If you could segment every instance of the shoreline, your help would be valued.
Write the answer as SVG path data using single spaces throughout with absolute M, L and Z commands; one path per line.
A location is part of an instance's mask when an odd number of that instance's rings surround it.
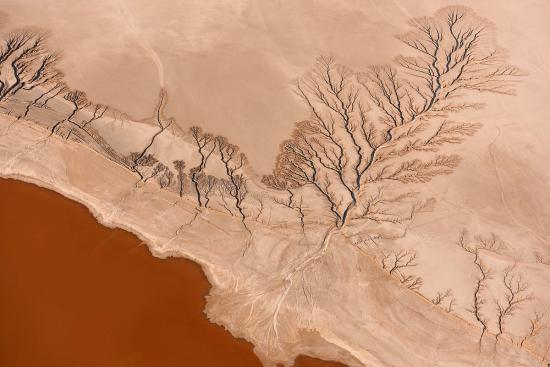
M 2 137 L 7 138 L 11 135 L 18 138 L 13 141 L 21 146 L 12 148 L 4 164 L 0 169 L 0 178 L 13 179 L 32 184 L 45 189 L 53 191 L 85 207 L 100 225 L 113 229 L 122 229 L 138 237 L 147 247 L 149 252 L 153 257 L 161 259 L 172 258 L 184 258 L 198 264 L 213 288 L 217 287 L 223 292 L 226 286 L 225 279 L 217 277 L 213 268 L 220 264 L 205 262 L 192 254 L 195 248 L 185 248 L 191 246 L 201 246 L 201 243 L 192 243 L 185 239 L 186 246 L 178 245 L 172 249 L 162 248 L 163 244 L 171 241 L 165 230 L 157 230 L 157 238 L 154 233 L 146 234 L 139 229 L 135 221 L 133 226 L 128 219 L 123 217 L 118 220 L 114 220 L 120 215 L 125 214 L 118 202 L 120 198 L 130 193 L 133 200 L 140 200 L 132 197 L 145 193 L 144 189 L 134 191 L 133 175 L 121 169 L 119 164 L 107 159 L 96 151 L 85 145 L 70 141 L 61 140 L 57 135 L 46 138 L 47 143 L 40 147 L 41 154 L 53 154 L 58 160 L 70 151 L 71 156 L 78 154 L 83 156 L 80 158 L 92 165 L 109 165 L 108 171 L 119 174 L 119 181 L 105 186 L 107 196 L 89 194 L 93 182 L 84 186 L 82 181 L 74 182 L 70 172 L 76 167 L 69 167 L 72 158 L 63 158 L 63 162 L 58 162 L 54 159 L 46 161 L 38 160 L 34 155 L 34 149 L 29 147 L 42 142 L 47 132 L 40 126 L 26 120 L 12 121 L 11 117 Z M 293 360 L 304 353 L 300 351 L 310 352 L 321 360 L 335 360 L 325 356 L 337 356 L 345 361 L 352 361 L 354 367 L 359 362 L 350 352 L 328 341 L 320 333 L 311 344 L 298 345 L 294 350 L 292 360 L 288 354 L 281 358 L 265 354 L 248 336 L 246 328 L 224 320 L 219 313 L 210 311 L 212 304 L 208 299 L 213 293 L 209 292 L 204 312 L 211 323 L 221 326 L 230 332 L 233 337 L 243 339 L 253 344 L 255 352 L 266 366 L 275 366 L 281 364 L 290 366 Z M 241 256 L 241 245 L 236 243 L 237 250 L 232 255 L 227 253 L 227 261 L 231 262 L 231 256 Z M 160 194 L 173 198 L 171 193 L 167 193 L 160 190 Z M 152 224 L 142 222 L 141 224 L 153 228 Z M 220 274 L 228 269 L 220 267 Z M 13 167 L 14 163 L 19 164 L 18 168 Z M 125 208 L 134 212 L 135 208 Z M 210 223 L 210 219 L 206 218 L 206 223 Z M 208 253 L 202 256 L 209 258 Z M 235 222 L 240 226 L 240 221 Z M 178 231 L 175 226 L 173 231 Z M 139 221 L 144 220 L 140 216 Z M 105 185 L 103 180 L 100 184 Z
M 369 299 L 365 305 L 387 309 L 387 305 L 399 299 L 399 304 L 392 308 L 396 324 L 406 314 L 418 321 L 415 328 L 396 334 L 389 334 L 384 322 L 374 321 L 364 328 L 357 329 L 357 323 L 366 320 L 360 304 L 328 302 L 316 303 L 316 312 L 308 311 L 308 302 L 298 304 L 289 301 L 284 308 L 284 336 L 274 347 L 265 336 L 265 320 L 271 320 L 270 308 L 280 286 L 279 276 L 286 274 L 289 259 L 297 259 L 308 251 L 293 239 L 282 237 L 282 241 L 271 242 L 269 228 L 258 227 L 262 241 L 257 243 L 245 259 L 242 255 L 246 241 L 240 221 L 220 212 L 208 211 L 194 218 L 194 203 L 166 190 L 159 190 L 148 184 L 136 191 L 134 176 L 86 145 L 60 139 L 56 136 L 45 138 L 47 131 L 27 121 L 19 121 L 1 135 L 0 157 L 5 159 L 0 175 L 13 177 L 48 188 L 84 205 L 97 222 L 107 227 L 118 227 L 134 234 L 144 240 L 154 257 L 183 257 L 199 263 L 212 287 L 205 310 L 211 323 L 222 325 L 234 336 L 252 342 L 256 352 L 266 367 L 284 363 L 288 366 L 298 355 L 309 354 L 324 359 L 344 362 L 351 366 L 383 366 L 383 359 L 410 360 L 402 350 L 380 356 L 379 351 L 397 348 L 396 337 L 408 345 L 436 325 L 444 333 L 438 334 L 435 341 L 431 335 L 424 340 L 439 349 L 443 334 L 461 335 L 461 351 L 448 347 L 449 354 L 437 356 L 443 360 L 452 360 L 456 353 L 467 354 L 471 361 L 477 356 L 476 329 L 471 325 L 465 329 L 463 320 L 454 320 L 441 312 L 433 313 L 433 306 L 413 293 L 405 291 L 378 269 L 372 268 L 373 260 L 365 257 L 352 247 L 345 252 L 336 247 L 332 248 L 331 257 L 340 257 L 340 261 L 355 261 L 358 267 L 371 269 L 368 273 L 355 273 L 352 268 L 340 275 L 349 278 L 349 284 L 370 285 L 369 291 L 386 297 Z M 373 343 L 366 346 L 353 343 L 362 333 Z M 339 307 L 351 307 L 349 317 L 343 320 L 333 316 L 345 310 Z M 530 363 L 533 356 L 521 353 L 517 363 Z M 516 352 L 509 349 L 497 358 L 504 359 Z M 347 294 L 343 288 L 338 296 L 347 300 Z M 318 292 L 324 292 L 324 286 L 316 284 Z M 358 287 L 364 293 L 368 292 L 366 287 Z M 260 307 L 253 307 L 263 301 L 267 302 Z M 265 269 L 272 266 L 270 273 L 266 273 Z M 37 148 L 37 143 L 48 142 Z M 418 362 L 424 357 L 417 355 Z
M 24 191 L 42 194 L 47 193 L 47 197 L 61 203 L 58 205 L 69 207 L 77 207 L 85 208 L 87 218 L 81 218 L 85 222 L 91 220 L 95 221 L 96 226 L 104 228 L 103 232 L 107 232 L 116 233 L 120 231 L 124 232 L 124 237 L 133 237 L 135 242 L 139 242 L 136 247 L 146 243 L 136 234 L 123 228 L 107 226 L 100 222 L 90 207 L 59 192 L 32 182 L 33 180 L 27 177 L 20 177 L 18 178 L 4 178 L 0 179 L 0 186 L 16 187 L 22 187 Z M 207 301 L 206 296 L 209 292 L 212 286 L 208 279 L 203 267 L 198 262 L 181 257 L 173 257 L 172 261 L 182 262 L 183 266 L 187 267 L 186 262 L 192 267 L 198 267 L 207 285 L 207 289 L 204 290 L 204 295 L 199 301 L 192 301 L 195 303 L 202 304 L 201 311 L 205 322 L 218 328 L 223 329 L 224 333 L 228 334 L 227 338 L 231 338 L 239 345 L 247 345 L 252 355 L 257 358 L 253 351 L 253 344 L 242 338 L 234 336 L 224 327 L 210 321 L 204 311 L 204 307 Z M 296 367 L 333 366 L 344 366 L 342 364 L 319 360 L 309 357 L 303 356 L 299 356 L 294 366 Z M 151 253 L 149 245 L 147 248 L 147 256 L 151 257 L 151 261 L 164 261 L 168 258 L 158 258 Z M 116 244 L 113 249 L 107 249 L 116 253 Z M 28 206 L 38 206 L 29 202 Z M 201 289 L 204 285 L 197 285 Z M 79 212 L 77 216 L 82 216 Z M 104 300 L 106 303 L 110 300 Z M 73 211 L 78 213 L 78 210 Z M 64 215 L 69 215 L 65 212 Z M 56 252 L 54 247 L 54 253 Z

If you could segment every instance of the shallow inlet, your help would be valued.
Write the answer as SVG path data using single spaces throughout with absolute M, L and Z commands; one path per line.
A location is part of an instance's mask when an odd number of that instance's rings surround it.
M 99 224 L 85 207 L 52 191 L 19 181 L 0 179 L 0 365 L 4 367 L 98 367 L 184 366 L 193 367 L 262 367 L 249 342 L 232 337 L 224 328 L 209 322 L 203 312 L 206 295 L 210 286 L 198 265 L 186 259 L 158 259 L 153 257 L 136 236 L 119 229 L 110 229 Z M 332 367 L 345 365 L 299 356 L 294 367 Z

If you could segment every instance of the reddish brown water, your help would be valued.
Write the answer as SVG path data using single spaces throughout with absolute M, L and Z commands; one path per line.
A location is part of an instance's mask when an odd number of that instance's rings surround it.
M 147 366 L 164 367 L 261 367 L 260 362 L 254 354 L 250 343 L 234 338 L 220 326 L 209 323 L 202 311 L 209 285 L 199 266 L 185 259 L 161 260 L 153 257 L 134 235 L 119 229 L 110 229 L 99 225 L 85 207 L 51 191 L 17 181 L 0 179 L 0 367 L 143 367 Z M 295 363 L 295 367 L 331 367 L 344 365 L 300 356 Z

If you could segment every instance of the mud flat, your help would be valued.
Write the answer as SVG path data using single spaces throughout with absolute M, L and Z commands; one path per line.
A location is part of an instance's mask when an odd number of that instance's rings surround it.
M 539 58 L 549 53 L 535 37 L 512 38 L 505 21 L 490 9 L 452 5 L 426 11 L 418 1 L 408 20 L 395 18 L 395 11 L 375 14 L 375 22 L 351 9 L 360 19 L 330 12 L 348 24 L 369 24 L 396 41 L 381 64 L 363 56 L 361 66 L 348 59 L 357 47 L 337 53 L 323 46 L 308 71 L 294 69 L 283 99 L 256 92 L 259 101 L 250 103 L 242 83 L 232 85 L 231 96 L 256 107 L 265 104 L 290 113 L 285 124 L 272 123 L 280 118 L 266 110 L 265 119 L 284 139 L 268 130 L 254 133 L 255 114 L 246 112 L 234 125 L 230 111 L 215 99 L 201 99 L 198 84 L 170 77 L 160 47 L 148 47 L 148 37 L 138 38 L 158 70 L 160 84 L 148 83 L 159 94 L 148 103 L 150 114 L 137 118 L 112 98 L 75 83 L 50 38 L 29 25 L 8 16 L 0 56 L 0 177 L 18 179 L 52 190 L 87 207 L 101 225 L 134 233 L 132 249 L 142 242 L 157 259 L 184 258 L 199 264 L 211 288 L 200 294 L 207 302 L 196 309 L 237 337 L 252 343 L 257 359 L 267 367 L 290 366 L 302 354 L 355 367 L 510 366 L 547 366 L 550 355 L 550 206 L 550 177 L 547 173 L 549 129 L 539 122 L 546 116 L 547 74 Z M 204 124 L 191 112 L 179 117 L 172 106 L 186 99 L 172 89 L 170 81 L 183 85 L 200 107 L 224 114 L 223 125 L 211 118 Z M 142 311 L 149 323 L 172 323 L 165 308 L 175 302 L 170 292 L 159 308 Z M 516 11 L 500 9 L 512 19 L 530 19 L 532 34 L 546 34 L 546 25 L 537 17 L 518 17 Z M 219 74 L 205 73 L 173 54 L 194 75 L 208 75 L 209 84 L 222 91 Z M 97 81 L 95 75 L 117 75 L 94 63 L 92 73 L 79 68 L 87 80 Z M 247 80 L 262 84 L 254 90 L 272 90 L 247 63 Z M 373 44 L 373 54 L 381 56 L 371 31 L 361 34 L 361 44 Z M 71 227 L 70 218 L 47 226 L 64 233 Z M 184 342 L 178 336 L 160 345 L 171 352 Z M 229 59 L 216 52 L 215 57 L 235 76 Z M 270 161 L 269 144 L 279 144 L 274 166 Z M 128 21 L 132 8 L 124 1 L 120 10 Z M 108 260 L 95 265 L 94 273 L 106 272 Z M 293 112 L 291 100 L 302 103 L 303 112 Z M 142 296 L 148 289 L 130 275 Z M 132 91 L 134 84 L 117 78 L 117 83 Z M 102 280 L 106 284 L 120 278 L 116 274 Z M 542 14 L 546 7 L 529 7 L 531 11 Z M 154 350 L 146 339 L 141 349 Z M 77 244 L 85 230 L 70 241 Z M 149 293 L 157 294 L 158 279 Z M 35 259 L 46 256 L 29 250 Z M 17 221 L 31 229 L 26 218 Z M 61 51 L 72 45 L 61 41 Z M 139 100 L 124 96 L 140 107 Z
M 232 337 L 223 327 L 210 323 L 202 311 L 205 306 L 205 298 L 210 286 L 199 266 L 194 262 L 181 258 L 159 259 L 152 256 L 138 238 L 124 230 L 107 228 L 98 224 L 85 207 L 48 190 L 20 181 L 0 179 L 0 229 L 3 235 L 0 248 L 0 364 L 7 367 L 24 366 L 217 366 L 262 366 L 252 350 L 252 344 Z M 295 367 L 330 366 L 344 366 L 307 357 L 298 357 Z

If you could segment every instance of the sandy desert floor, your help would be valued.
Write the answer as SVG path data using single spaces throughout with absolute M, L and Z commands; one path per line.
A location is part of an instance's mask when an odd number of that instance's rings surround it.
M 95 2 L 63 0 L 2 0 L 2 11 L 7 14 L 7 24 L 19 27 L 32 27 L 49 31 L 51 47 L 63 52 L 61 67 L 73 88 L 86 91 L 96 102 L 110 105 L 138 119 L 147 118 L 154 106 L 159 87 L 164 86 L 172 97 L 167 109 L 168 115 L 176 117 L 177 123 L 185 128 L 197 124 L 216 134 L 227 136 L 246 151 L 256 170 L 267 174 L 273 166 L 279 143 L 288 137 L 295 121 L 307 117 L 308 113 L 299 99 L 293 94 L 290 82 L 311 68 L 318 55 L 334 55 L 342 63 L 359 70 L 371 65 L 388 63 L 405 48 L 393 36 L 404 29 L 408 18 L 428 15 L 446 5 L 469 5 L 499 26 L 498 39 L 509 51 L 514 64 L 529 70 L 532 83 L 524 88 L 515 101 L 488 106 L 485 115 L 505 121 L 520 121 L 535 128 L 540 114 L 548 115 L 548 111 L 539 111 L 548 87 L 544 77 L 548 72 L 547 16 L 550 11 L 545 0 L 493 2 L 436 0 L 394 1 L 308 1 L 271 3 L 267 1 L 164 1 L 154 4 L 144 0 L 99 0 Z M 538 105 L 537 113 L 526 117 L 523 111 Z M 255 144 L 258 136 L 265 138 L 262 144 Z M 548 131 L 540 132 L 548 139 Z
M 357 366 L 544 366 L 550 357 L 550 198 L 548 169 L 550 130 L 544 123 L 550 116 L 548 67 L 550 6 L 544 1 L 515 2 L 429 1 L 398 2 L 305 2 L 271 5 L 267 2 L 150 3 L 134 0 L 87 2 L 46 1 L 38 3 L 7 0 L 2 21 L 3 46 L 0 50 L 0 176 L 27 181 L 54 190 L 87 206 L 100 223 L 134 232 L 157 258 L 184 257 L 200 264 L 211 286 L 204 309 L 209 320 L 251 343 L 263 365 L 289 364 L 300 354 Z

